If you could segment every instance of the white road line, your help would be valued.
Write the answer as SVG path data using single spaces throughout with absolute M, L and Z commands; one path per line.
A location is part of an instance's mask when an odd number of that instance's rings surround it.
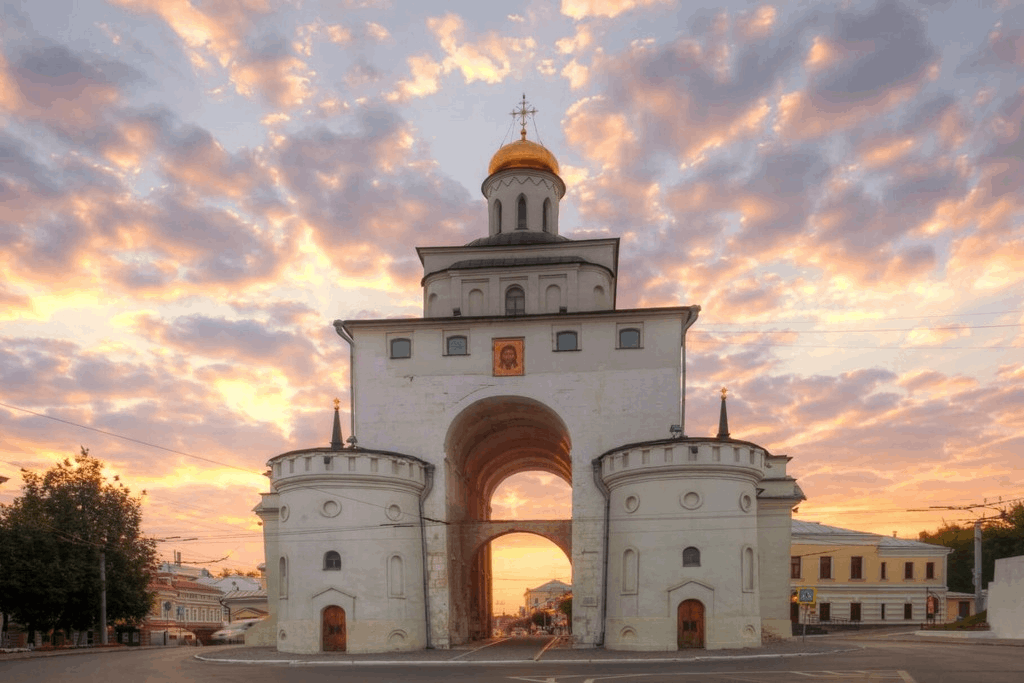
M 457 660 L 465 656 L 469 655 L 486 648 L 500 643 L 511 639 L 509 638 L 505 638 L 497 640 L 487 643 L 482 646 L 466 652 L 462 654 L 445 661 L 449 661 L 449 662 Z
M 533 661 L 538 661 L 545 652 L 549 649 L 563 637 L 561 636 L 555 636 L 545 644 L 545 646 L 533 657 Z
M 897 673 L 901 678 L 904 683 L 916 683 L 915 679 L 907 672 L 903 670 L 898 670 Z

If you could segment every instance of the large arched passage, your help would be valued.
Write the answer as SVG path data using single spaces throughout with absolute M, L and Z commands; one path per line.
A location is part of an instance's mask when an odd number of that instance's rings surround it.
M 492 520 L 490 500 L 500 483 L 512 475 L 527 471 L 540 471 L 554 474 L 571 486 L 571 438 L 563 421 L 551 408 L 533 399 L 514 396 L 501 396 L 482 399 L 465 408 L 450 424 L 445 442 L 448 518 L 449 522 L 450 634 L 453 644 L 488 636 L 490 632 L 492 595 L 490 539 L 514 531 L 523 531 L 545 536 L 563 548 L 572 531 L 564 531 L 570 520 L 558 520 L 560 527 L 550 526 L 556 520 L 516 520 L 511 527 L 506 520 Z

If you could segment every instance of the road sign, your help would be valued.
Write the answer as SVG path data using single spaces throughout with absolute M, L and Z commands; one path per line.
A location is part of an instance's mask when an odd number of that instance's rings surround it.
M 816 588 L 798 588 L 797 603 L 805 605 L 814 605 L 816 602 Z

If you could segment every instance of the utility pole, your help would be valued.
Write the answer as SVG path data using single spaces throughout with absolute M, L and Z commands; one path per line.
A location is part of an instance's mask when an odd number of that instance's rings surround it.
M 105 563 L 105 545 L 100 550 L 100 586 L 101 590 L 100 611 L 100 619 L 101 645 L 108 645 L 107 613 L 106 578 Z
M 975 589 L 975 613 L 983 612 L 982 579 L 982 519 L 977 519 L 974 524 L 974 560 L 973 581 Z

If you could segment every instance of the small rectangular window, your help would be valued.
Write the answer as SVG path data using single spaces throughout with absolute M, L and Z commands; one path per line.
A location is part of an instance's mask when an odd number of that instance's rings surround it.
M 830 603 L 819 603 L 819 621 L 824 622 L 830 621 Z
M 468 355 L 468 350 L 467 337 L 460 335 L 454 335 L 448 337 L 446 341 L 446 355 Z
M 904 620 L 913 620 L 913 606 L 910 602 L 904 605 Z
M 881 562 L 880 567 L 880 580 L 887 580 L 887 562 Z
M 862 575 L 863 558 L 860 556 L 851 557 L 850 576 L 851 580 L 859 580 L 863 578 Z
M 926 579 L 935 579 L 935 562 L 927 562 L 926 565 Z
M 832 579 L 832 558 L 829 556 L 824 556 L 819 559 L 819 579 Z
M 883 602 L 880 606 L 880 618 L 883 622 L 886 618 L 886 606 Z
M 640 330 L 636 328 L 629 327 L 620 329 L 618 335 L 618 348 L 623 349 L 637 349 L 641 347 Z
M 578 334 L 574 331 L 561 331 L 556 334 L 556 351 L 574 351 L 578 350 Z
M 861 621 L 861 603 L 851 603 L 850 608 L 850 621 L 857 622 Z
M 802 560 L 801 556 L 791 556 L 791 579 L 801 579 Z
M 390 357 L 393 359 L 402 359 L 411 357 L 411 340 L 407 338 L 397 338 L 390 341 Z
M 905 567 L 904 578 L 907 580 L 914 580 L 914 562 L 906 562 Z

